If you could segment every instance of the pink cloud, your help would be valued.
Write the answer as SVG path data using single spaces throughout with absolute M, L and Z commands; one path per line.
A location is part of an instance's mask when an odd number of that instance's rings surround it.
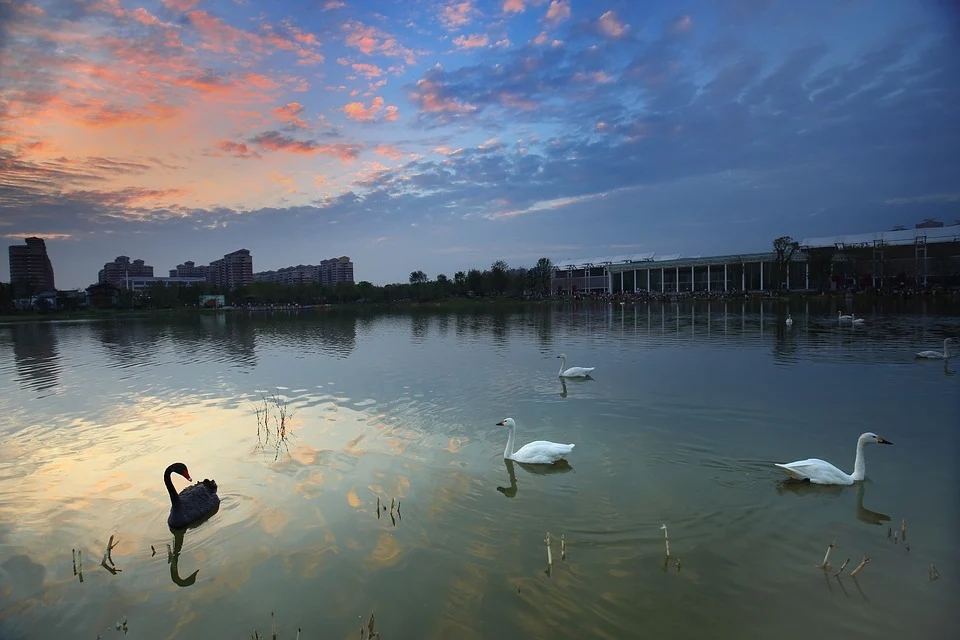
M 410 98 L 419 104 L 422 111 L 437 113 L 447 113 L 460 114 L 473 112 L 478 109 L 473 105 L 462 103 L 451 97 L 442 96 L 444 85 L 431 79 L 424 78 L 417 81 L 417 91 L 411 94 Z
M 395 106 L 385 106 L 385 100 L 381 97 L 375 97 L 371 103 L 370 107 L 366 108 L 362 102 L 355 102 L 349 103 L 341 109 L 345 114 L 348 119 L 360 122 L 371 122 L 377 120 L 380 113 L 379 119 L 386 121 L 396 121 L 399 117 L 399 109 Z
M 466 37 L 462 35 L 457 37 L 453 42 L 459 49 L 469 49 L 486 47 L 490 41 L 486 35 L 477 34 Z
M 629 26 L 622 22 L 614 11 L 607 11 L 598 19 L 598 27 L 601 32 L 612 38 L 618 38 L 624 34 Z
M 551 0 L 548 10 L 545 17 L 545 21 L 549 26 L 554 27 L 565 20 L 570 19 L 571 13 L 570 0 Z
M 376 65 L 363 63 L 354 63 L 350 66 L 355 72 L 368 78 L 375 78 L 383 75 L 383 70 Z
M 341 0 L 329 0 L 323 4 L 323 11 L 328 11 L 339 8 L 345 7 L 346 3 Z
M 454 30 L 470 24 L 474 15 L 479 13 L 473 5 L 472 0 L 451 0 L 442 10 L 440 16 L 440 21 L 443 26 L 449 30 Z
M 688 15 L 682 15 L 672 21 L 669 27 L 672 34 L 680 34 L 688 32 L 693 26 L 692 18 Z
M 282 122 L 288 123 L 293 126 L 302 129 L 308 128 L 306 122 L 299 117 L 304 112 L 304 108 L 302 104 L 295 102 L 291 102 L 284 105 L 274 108 L 272 112 L 276 119 Z
M 274 131 L 269 131 L 252 138 L 252 142 L 264 149 L 271 151 L 282 151 L 290 153 L 308 155 L 325 155 L 337 158 L 344 162 L 349 162 L 357 158 L 362 147 L 345 143 L 321 144 L 311 140 L 301 141 Z
M 502 7 L 502 11 L 505 13 L 521 13 L 525 11 L 527 6 L 539 6 L 545 3 L 547 0 L 504 0 Z
M 386 56 L 403 58 L 407 64 L 415 64 L 416 59 L 413 51 L 399 44 L 396 38 L 374 27 L 368 26 L 358 21 L 348 21 L 341 26 L 346 33 L 346 45 L 355 48 L 367 55 L 378 53 Z
M 375 147 L 375 153 L 389 158 L 393 160 L 399 160 L 403 158 L 405 154 L 397 147 L 394 145 L 380 144 Z
M 218 142 L 218 148 L 225 153 L 238 158 L 257 158 L 261 155 L 244 143 L 237 143 L 226 140 Z

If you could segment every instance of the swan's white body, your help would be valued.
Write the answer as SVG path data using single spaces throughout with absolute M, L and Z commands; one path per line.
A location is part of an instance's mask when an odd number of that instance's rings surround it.
M 566 368 L 566 355 L 564 354 L 556 356 L 562 360 L 561 366 L 557 376 L 562 377 L 587 377 L 596 367 L 574 367 Z
M 852 315 L 843 315 L 841 311 L 838 311 L 838 321 L 851 320 L 853 319 Z
M 866 321 L 865 320 L 864 318 L 856 318 L 854 313 L 851 317 L 852 319 L 852 324 L 862 324 Z
M 789 313 L 788 316 L 786 320 L 786 326 L 792 326 L 793 322 L 792 317 Z
M 513 451 L 515 439 L 515 421 L 511 418 L 506 418 L 496 424 L 500 426 L 506 426 L 509 430 L 508 440 L 504 452 L 504 459 L 513 460 L 520 463 L 535 464 L 552 464 L 562 459 L 574 450 L 575 444 L 561 444 L 548 441 L 536 441 L 528 443 L 516 451 Z
M 952 343 L 953 339 L 951 337 L 944 340 L 943 352 L 931 350 L 927 350 L 916 353 L 916 358 L 940 359 L 949 360 L 948 348 L 948 344 Z
M 892 442 L 883 439 L 871 432 L 867 432 L 858 437 L 854 470 L 853 474 L 847 474 L 835 466 L 821 459 L 813 458 L 783 464 L 775 463 L 777 467 L 783 470 L 794 479 L 822 485 L 851 485 L 864 479 L 865 473 L 864 445 L 868 443 L 893 444 Z

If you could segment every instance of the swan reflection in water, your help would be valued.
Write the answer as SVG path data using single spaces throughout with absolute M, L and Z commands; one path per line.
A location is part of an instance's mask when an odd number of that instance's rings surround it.
M 510 483 L 510 487 L 497 486 L 497 490 L 504 494 L 507 497 L 512 498 L 516 496 L 518 489 L 517 481 L 515 471 L 515 465 L 519 466 L 529 473 L 536 475 L 548 475 L 573 471 L 573 468 L 566 459 L 562 459 L 552 465 L 532 464 L 519 463 L 508 459 L 503 459 L 504 463 L 508 472 Z
M 172 553 L 168 553 L 168 563 L 170 566 L 170 577 L 172 582 L 178 586 L 183 587 L 187 587 L 192 586 L 195 582 L 199 569 L 197 569 L 191 574 L 183 579 L 179 574 L 178 560 L 183 546 L 185 533 L 191 529 L 195 529 L 205 522 L 219 511 L 219 503 L 215 508 L 201 519 L 193 522 L 187 527 L 178 529 L 170 528 L 174 536 L 174 544 Z
M 596 381 L 591 376 L 587 375 L 587 376 L 576 378 L 567 378 L 561 377 L 559 378 L 561 387 L 560 397 L 566 398 L 568 394 L 568 389 L 567 387 L 568 383 L 572 385 L 585 384 Z
M 801 496 L 814 495 L 828 495 L 836 497 L 842 494 L 849 487 L 842 485 L 820 485 L 786 480 L 778 483 L 777 492 L 781 495 L 788 492 Z M 870 525 L 880 525 L 891 520 L 889 515 L 873 511 L 863 506 L 863 501 L 865 489 L 865 482 L 858 482 L 857 489 L 856 516 L 858 520 Z

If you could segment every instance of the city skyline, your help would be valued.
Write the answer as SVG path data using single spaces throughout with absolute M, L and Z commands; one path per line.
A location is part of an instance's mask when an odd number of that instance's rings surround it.
M 462 0 L 404 3 L 328 0 L 307 5 L 226 0 L 35 0 L 0 7 L 0 142 L 0 234 L 12 243 L 43 236 L 63 290 L 87 286 L 108 257 L 129 253 L 154 266 L 246 246 L 262 271 L 316 262 L 319 255 L 347 254 L 358 264 L 355 281 L 403 282 L 412 270 L 450 274 L 503 259 L 512 266 L 531 266 L 541 255 L 557 259 L 651 251 L 689 255 L 768 250 L 773 238 L 871 232 L 936 218 L 950 223 L 959 216 L 960 133 L 953 113 L 960 70 L 957 7 L 934 0 L 873 4 L 843 0 L 817 0 L 799 5 L 771 0 L 692 1 L 687 3 L 565 0 Z M 1 265 L 0 280 L 10 281 L 8 265 Z

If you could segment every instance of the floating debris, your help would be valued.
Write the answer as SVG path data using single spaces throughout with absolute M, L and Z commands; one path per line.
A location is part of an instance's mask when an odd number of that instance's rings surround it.
M 839 577 L 841 573 L 842 573 L 849 562 L 850 558 L 847 558 L 842 564 L 838 571 L 834 574 L 834 577 Z
M 115 575 L 123 570 L 116 567 L 111 555 L 112 549 L 116 547 L 120 541 L 114 542 L 115 536 L 111 534 L 104 554 L 102 559 L 101 566 L 108 570 L 111 574 Z
M 548 567 L 552 567 L 552 554 L 550 542 L 550 535 L 547 531 L 545 538 L 546 549 L 547 551 Z
M 681 563 L 679 558 L 677 558 L 676 563 L 676 567 L 678 572 L 680 571 L 681 567 Z
M 898 532 L 894 532 L 893 537 L 893 543 L 896 544 L 898 543 Z
M 929 577 L 930 581 L 934 581 L 939 579 L 940 575 L 938 571 L 932 563 L 929 568 Z
M 864 554 L 863 559 L 857 567 L 852 571 L 850 575 L 854 577 L 871 561 L 870 557 L 866 554 Z
M 361 636 L 360 634 L 361 640 L 371 640 L 375 637 L 379 639 L 380 633 L 374 630 L 375 620 L 375 616 L 373 612 L 372 613 L 366 628 L 362 627 L 360 628 Z
M 669 558 L 670 556 L 670 550 L 668 534 L 668 530 L 665 523 L 660 526 L 664 533 L 665 545 L 665 549 L 666 557 Z
M 561 534 L 561 560 L 564 561 L 566 560 L 565 542 L 564 535 L 565 534 Z
M 377 496 L 377 506 L 376 513 L 378 520 L 380 517 L 380 509 L 381 505 L 379 496 Z
M 887 537 L 888 539 L 892 537 L 892 526 L 890 527 L 888 527 Z
M 832 551 L 836 544 L 834 539 L 829 545 L 822 562 L 820 568 L 826 571 L 830 569 L 829 561 L 829 557 Z
M 902 519 L 901 524 L 901 532 L 900 530 L 901 535 L 900 536 L 903 541 L 906 542 L 907 535 L 906 534 L 906 530 L 907 524 L 905 519 Z
M 156 554 L 155 546 L 151 545 L 151 550 L 152 552 L 151 557 L 155 556 Z

